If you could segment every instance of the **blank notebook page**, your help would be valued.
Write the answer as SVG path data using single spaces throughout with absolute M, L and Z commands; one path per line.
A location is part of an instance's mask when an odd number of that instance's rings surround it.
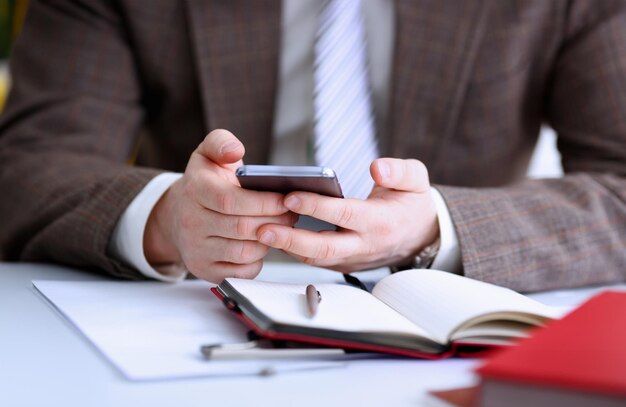
M 305 291 L 306 285 L 264 282 L 260 281 L 228 278 L 227 281 L 253 304 L 256 308 L 275 322 L 292 325 L 299 325 L 316 328 L 354 332 L 382 332 L 400 334 L 415 335 L 430 338 L 429 334 L 365 291 L 350 286 L 334 284 L 315 284 L 322 297 L 317 313 L 314 318 L 309 317 L 306 302 Z
M 424 269 L 399 272 L 385 278 L 376 285 L 373 291 L 374 295 L 409 319 L 428 329 L 432 336 L 441 343 L 446 343 L 450 334 L 464 322 L 482 315 L 497 312 L 518 312 L 553 317 L 557 316 L 555 310 L 509 289 L 489 284 L 453 274 L 435 270 Z

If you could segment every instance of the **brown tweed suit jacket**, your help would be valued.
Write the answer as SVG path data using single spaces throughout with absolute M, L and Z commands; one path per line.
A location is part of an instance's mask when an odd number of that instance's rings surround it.
M 465 275 L 524 291 L 625 280 L 626 270 L 626 1 L 596 0 L 472 0 L 396 0 L 396 33 L 390 118 L 385 126 L 383 151 L 387 156 L 419 158 L 428 166 L 432 182 L 439 187 L 449 207 L 460 242 Z M 182 171 L 192 150 L 213 127 L 231 129 L 247 146 L 247 163 L 264 163 L 270 150 L 280 44 L 280 1 L 132 0 L 33 1 L 23 32 L 14 49 L 11 63 L 14 85 L 0 125 L 0 248 L 4 260 L 49 261 L 105 271 L 116 276 L 140 279 L 140 274 L 111 257 L 106 250 L 113 228 L 124 209 L 143 186 L 161 170 Z M 522 180 L 540 125 L 546 121 L 557 130 L 566 176 L 557 180 Z M 126 164 L 136 154 L 136 166 Z

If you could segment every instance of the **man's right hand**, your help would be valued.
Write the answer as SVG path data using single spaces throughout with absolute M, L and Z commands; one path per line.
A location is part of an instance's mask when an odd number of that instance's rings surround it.
M 214 130 L 206 136 L 204 140 L 192 154 L 182 178 L 175 182 L 161 198 L 150 214 L 144 233 L 144 253 L 149 263 L 154 265 L 182 262 L 191 273 L 200 278 L 217 283 L 228 277 L 253 278 L 261 271 L 263 257 L 267 254 L 269 247 L 258 242 L 256 235 L 260 226 L 270 223 L 294 226 L 298 216 L 289 212 L 283 204 L 284 195 L 278 193 L 252 191 L 241 188 L 234 172 L 242 163 L 242 158 L 245 152 L 243 144 L 231 133 L 225 130 Z

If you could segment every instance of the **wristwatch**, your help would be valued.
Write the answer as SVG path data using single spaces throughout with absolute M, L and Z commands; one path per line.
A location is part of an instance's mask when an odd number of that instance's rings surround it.
M 410 269 L 423 269 L 430 268 L 433 262 L 439 251 L 440 245 L 440 239 L 438 236 L 437 239 L 431 244 L 423 248 L 416 256 L 412 258 L 410 262 L 392 266 L 390 266 L 391 273 L 397 272 Z

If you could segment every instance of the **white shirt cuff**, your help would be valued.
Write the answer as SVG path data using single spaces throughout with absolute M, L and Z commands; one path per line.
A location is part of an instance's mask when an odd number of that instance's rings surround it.
M 431 186 L 431 192 L 435 205 L 438 218 L 440 233 L 440 248 L 430 268 L 458 274 L 462 274 L 462 265 L 460 248 L 457 235 L 449 212 L 446 204 L 440 192 L 435 188 Z
M 178 173 L 163 173 L 152 179 L 133 200 L 123 213 L 115 228 L 109 246 L 110 253 L 115 257 L 139 270 L 144 276 L 167 282 L 175 282 L 183 280 L 188 272 L 182 264 L 173 264 L 160 266 L 156 269 L 150 265 L 145 256 L 143 244 L 145 227 L 149 216 L 152 210 L 161 197 L 170 186 L 183 175 Z

